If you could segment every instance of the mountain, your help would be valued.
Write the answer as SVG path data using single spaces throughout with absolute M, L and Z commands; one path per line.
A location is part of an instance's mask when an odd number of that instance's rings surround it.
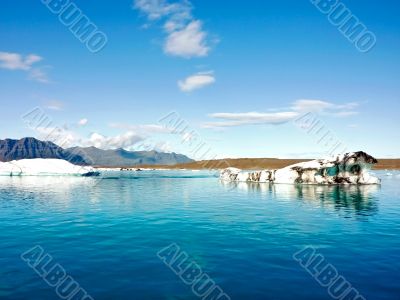
M 56 158 L 66 160 L 74 164 L 110 167 L 131 167 L 141 165 L 170 165 L 193 162 L 193 160 L 184 155 L 173 153 L 165 153 L 154 151 L 127 151 L 123 149 L 109 150 L 103 150 L 93 147 L 81 148 L 83 147 L 76 147 L 64 149 L 49 141 L 41 141 L 34 138 L 24 138 L 19 140 L 8 139 L 0 140 L 0 161 L 7 161 L 32 158 Z
M 11 139 L 0 140 L 0 161 L 6 162 L 9 161 L 22 159 L 41 158 L 49 158 L 64 159 L 74 164 L 87 164 L 82 156 L 76 155 L 70 156 L 70 154 L 62 148 L 51 142 L 47 141 L 41 141 L 31 137 L 27 137 L 19 140 L 15 140 Z
M 143 165 L 174 165 L 176 164 L 193 162 L 193 160 L 182 154 L 170 153 L 165 153 L 154 151 L 128 151 L 123 149 L 109 150 L 102 150 L 95 147 L 89 147 L 85 148 L 77 147 L 65 149 L 72 154 L 76 153 L 85 158 L 86 161 L 91 165 L 109 167 L 123 167 Z

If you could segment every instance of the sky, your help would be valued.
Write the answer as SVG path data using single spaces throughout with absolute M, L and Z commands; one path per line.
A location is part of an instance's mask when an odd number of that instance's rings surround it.
M 376 157 L 400 158 L 400 123 L 398 115 L 400 108 L 400 25 L 398 1 L 358 0 L 338 1 L 333 5 L 324 0 L 252 0 L 248 1 L 110 0 L 2 0 L 0 4 L 0 139 L 31 136 L 53 141 L 62 146 L 95 146 L 103 149 L 152 150 L 183 153 L 195 159 L 233 157 L 318 157 L 346 150 L 353 151 L 363 150 Z M 344 29 L 346 18 L 357 20 L 360 31 L 352 35 Z

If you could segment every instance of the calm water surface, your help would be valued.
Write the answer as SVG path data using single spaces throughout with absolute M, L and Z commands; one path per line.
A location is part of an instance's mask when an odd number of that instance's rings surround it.
M 306 246 L 313 246 L 367 299 L 400 299 L 400 173 L 394 171 L 392 176 L 385 176 L 385 172 L 377 172 L 383 180 L 382 186 L 344 187 L 330 187 L 253 184 L 223 184 L 209 172 L 175 171 L 148 171 L 127 173 L 115 173 L 95 184 L 91 178 L 65 177 L 1 177 L 0 183 L 0 299 L 58 299 L 54 289 L 46 284 L 19 256 L 25 251 L 39 244 L 95 299 L 199 299 L 157 256 L 157 251 L 175 242 L 233 299 L 331 299 L 325 288 L 320 286 L 291 256 Z

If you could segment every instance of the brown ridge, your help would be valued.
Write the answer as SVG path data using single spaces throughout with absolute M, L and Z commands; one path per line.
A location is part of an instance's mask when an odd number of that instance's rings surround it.
M 241 169 L 255 170 L 272 169 L 277 169 L 301 162 L 309 161 L 309 159 L 287 159 L 265 158 L 240 158 L 238 159 L 231 159 L 213 160 L 199 161 L 188 163 L 169 166 L 165 165 L 151 165 L 131 166 L 132 169 L 144 168 L 157 169 L 161 168 L 166 169 L 192 169 L 196 170 L 209 169 L 223 169 L 229 167 L 235 167 Z M 387 169 L 396 170 L 400 170 L 400 159 L 378 159 L 378 163 L 373 166 L 373 169 L 378 170 L 383 170 Z

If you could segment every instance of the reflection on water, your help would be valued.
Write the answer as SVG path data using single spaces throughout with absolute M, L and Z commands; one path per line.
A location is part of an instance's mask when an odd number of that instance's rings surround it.
M 208 173 L 193 174 L 193 172 L 170 172 L 143 172 L 139 174 L 130 172 L 122 174 L 112 174 L 98 182 L 96 178 L 86 178 L 70 176 L 62 177 L 31 176 L 19 177 L 0 177 L 0 189 L 7 192 L 7 198 L 22 199 L 30 199 L 35 193 L 42 202 L 52 202 L 56 201 L 63 206 L 69 206 L 71 200 L 77 195 L 84 195 L 92 203 L 98 202 L 101 197 L 108 193 L 117 192 L 119 201 L 129 202 L 135 192 L 134 184 L 128 181 L 140 179 L 145 180 L 142 184 L 146 186 L 151 190 L 172 188 L 169 180 L 186 180 L 208 178 L 214 181 L 217 187 L 217 180 Z M 219 181 L 227 191 L 245 191 L 249 193 L 261 193 L 280 201 L 302 201 L 319 208 L 350 212 L 360 215 L 368 216 L 376 213 L 378 209 L 377 193 L 381 190 L 381 185 L 298 185 L 263 183 L 230 182 Z
M 97 187 L 95 179 L 87 177 L 67 176 L 22 176 L 4 177 L 0 176 L 0 201 L 3 201 L 2 204 L 8 203 L 10 206 L 15 205 L 11 202 L 16 202 L 23 203 L 31 208 L 40 206 L 44 209 L 47 207 L 56 207 L 60 209 L 66 209 L 74 205 L 72 202 L 75 197 L 80 195 L 83 196 L 91 202 L 95 202 L 100 195 L 100 187 Z
M 333 185 L 329 186 L 325 185 L 296 185 L 284 184 L 240 182 L 232 182 L 220 181 L 222 185 L 230 189 L 237 189 L 253 193 L 261 193 L 266 194 L 281 201 L 288 199 L 291 200 L 306 201 L 312 205 L 325 208 L 330 208 L 339 211 L 343 209 L 361 215 L 371 215 L 377 212 L 378 208 L 376 194 L 381 189 L 380 185 Z
M 124 203 L 128 204 L 142 198 L 144 192 L 154 194 L 168 195 L 179 183 L 182 189 L 188 189 L 191 183 L 196 184 L 196 179 L 210 179 L 218 188 L 218 181 L 212 172 L 206 171 L 202 171 L 194 172 L 189 170 L 185 171 L 144 171 L 140 172 L 130 171 L 109 171 L 105 172 L 99 177 L 57 176 L 0 176 L 0 204 L 6 204 L 15 201 L 31 205 L 42 205 L 43 207 L 72 208 L 77 205 L 84 205 L 79 203 L 80 199 L 84 199 L 93 204 L 101 201 L 105 199 L 114 199 L 115 203 Z

